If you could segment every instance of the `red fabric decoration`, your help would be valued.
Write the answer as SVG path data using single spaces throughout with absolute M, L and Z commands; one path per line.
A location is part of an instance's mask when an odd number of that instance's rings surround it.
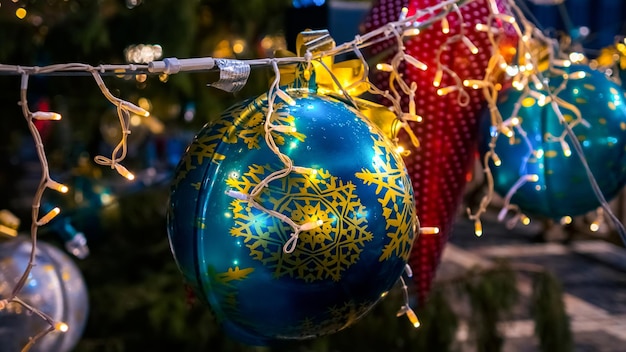
M 467 174 L 474 161 L 480 113 L 484 102 L 482 90 L 467 90 L 471 99 L 467 106 L 460 106 L 457 100 L 458 92 L 439 97 L 433 83 L 437 71 L 436 52 L 451 36 L 459 33 L 459 19 L 457 14 L 451 13 L 447 18 L 450 30 L 448 34 L 443 33 L 440 21 L 406 43 L 406 53 L 429 66 L 425 72 L 406 64 L 402 72 L 407 82 L 417 82 L 418 88 L 415 99 L 417 114 L 424 118 L 421 123 L 412 123 L 411 127 L 421 144 L 419 148 L 412 148 L 412 153 L 404 159 L 414 188 L 420 225 L 424 227 L 439 227 L 439 235 L 420 235 L 414 244 L 409 261 L 420 304 L 426 300 L 443 250 L 459 207 L 467 180 Z M 485 23 L 489 15 L 488 0 L 479 0 L 460 7 L 465 27 L 465 34 L 480 51 L 474 55 L 462 41 L 453 42 L 441 55 L 441 62 L 457 73 L 461 79 L 482 79 L 492 51 L 488 36 L 474 29 L 476 23 Z M 417 9 L 422 9 L 438 4 L 439 0 L 377 0 L 363 23 L 363 30 L 368 31 L 384 25 L 389 22 L 398 20 L 402 7 L 408 7 L 408 16 L 415 14 Z M 372 47 L 370 53 L 372 58 L 391 49 L 396 41 L 387 41 Z M 372 77 L 373 83 L 383 90 L 389 87 L 389 74 L 381 72 Z M 444 72 L 440 87 L 457 84 Z M 407 149 L 411 144 L 407 136 L 400 133 L 401 144 Z M 404 107 L 409 103 L 405 96 Z M 499 6 L 503 1 L 497 0 Z M 389 58 L 395 53 L 390 53 Z

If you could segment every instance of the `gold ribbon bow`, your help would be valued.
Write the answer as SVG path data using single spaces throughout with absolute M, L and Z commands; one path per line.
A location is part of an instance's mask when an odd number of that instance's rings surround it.
M 609 68 L 616 64 L 618 69 L 622 70 L 626 69 L 626 46 L 625 41 L 621 41 L 613 45 L 606 47 L 602 49 L 600 54 L 596 60 L 600 67 Z
M 311 67 L 314 71 L 316 76 L 315 80 L 318 90 L 318 94 L 329 95 L 343 95 L 342 89 L 346 89 L 346 93 L 352 97 L 359 96 L 367 91 L 369 83 L 363 79 L 365 71 L 362 60 L 356 59 L 348 60 L 337 63 L 334 62 L 334 57 L 329 55 L 323 55 L 320 59 L 311 60 L 311 66 L 304 73 L 304 79 L 309 80 L 311 73 Z M 335 42 L 327 30 L 307 30 L 299 34 L 296 40 L 297 53 L 295 54 L 285 50 L 277 51 L 275 55 L 279 57 L 297 56 L 302 57 L 309 51 L 313 55 L 322 53 L 335 48 Z M 280 67 L 280 85 L 290 85 L 297 79 L 298 73 L 298 65 L 286 65 Z
M 14 214 L 7 210 L 2 209 L 4 210 L 0 210 L 0 239 L 3 235 L 11 238 L 17 236 L 17 230 L 20 224 L 20 220 Z
M 310 67 L 305 68 L 301 73 L 302 65 L 285 65 L 280 67 L 280 85 L 289 85 L 299 87 L 302 82 L 297 82 L 302 79 L 309 81 L 311 74 L 314 69 L 318 94 L 331 96 L 344 101 L 348 95 L 351 104 L 372 123 L 378 127 L 389 140 L 395 143 L 397 134 L 403 125 L 394 112 L 382 105 L 363 99 L 356 98 L 369 90 L 369 82 L 365 76 L 365 70 L 363 61 L 359 59 L 351 59 L 335 63 L 334 56 L 322 54 L 326 52 L 335 48 L 335 42 L 327 30 L 307 30 L 299 34 L 296 41 L 297 55 L 287 51 L 277 51 L 274 56 L 281 57 L 296 56 L 303 57 L 308 52 L 315 56 L 321 54 L 319 59 L 311 60 Z M 419 143 L 408 126 L 405 126 L 413 144 L 418 147 Z

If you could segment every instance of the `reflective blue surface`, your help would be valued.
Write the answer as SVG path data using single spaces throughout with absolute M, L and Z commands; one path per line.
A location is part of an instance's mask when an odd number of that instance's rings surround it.
M 521 120 L 521 126 L 527 135 L 526 139 L 517 131 L 513 140 L 501 134 L 498 138 L 495 151 L 503 162 L 500 167 L 491 166 L 497 193 L 504 196 L 518 179 L 524 174 L 535 174 L 539 176 L 538 182 L 528 182 L 516 192 L 512 199 L 524 212 L 556 219 L 566 215 L 575 216 L 592 210 L 599 206 L 580 160 L 569 137 L 565 138 L 571 149 L 571 156 L 567 157 L 560 142 L 548 140 L 548 135 L 561 136 L 564 130 L 550 104 L 542 106 L 532 98 L 525 98 L 518 114 Z M 626 110 L 624 93 L 620 87 L 609 80 L 601 73 L 584 66 L 572 66 L 569 72 L 586 71 L 586 78 L 569 81 L 558 97 L 576 106 L 589 125 L 577 124 L 573 129 L 581 145 L 588 163 L 605 197 L 609 200 L 620 191 L 626 180 Z M 512 88 L 502 93 L 498 106 L 504 120 L 510 116 L 521 93 Z M 490 124 L 487 120 L 483 127 L 482 150 L 488 150 Z M 560 108 L 567 122 L 575 121 L 575 115 L 568 109 Z M 553 90 L 564 81 L 561 77 L 551 79 L 550 86 Z M 529 143 L 535 152 L 531 155 Z
M 295 131 L 273 134 L 279 149 L 294 161 L 294 165 L 314 169 L 314 174 L 291 173 L 285 178 L 274 181 L 255 199 L 263 206 L 283 213 L 299 224 L 322 219 L 322 227 L 301 233 L 295 251 L 289 254 L 282 251 L 293 229 L 285 223 L 224 193 L 229 190 L 247 193 L 270 173 L 283 168 L 278 158 L 265 144 L 263 127 L 266 107 L 265 95 L 235 106 L 224 112 L 218 121 L 206 125 L 197 135 L 179 164 L 171 194 L 168 221 L 170 243 L 176 260 L 187 281 L 209 304 L 229 335 L 247 344 L 262 345 L 276 339 L 303 339 L 334 332 L 349 326 L 372 307 L 395 283 L 404 269 L 415 235 L 416 218 L 412 187 L 402 161 L 377 127 L 371 125 L 356 111 L 331 98 L 318 96 L 304 89 L 288 89 L 288 93 L 295 99 L 295 106 L 290 106 L 277 99 L 274 124 L 295 127 Z
M 36 343 L 30 351 L 46 352 L 53 351 L 65 352 L 72 350 L 81 337 L 88 316 L 88 294 L 82 275 L 70 257 L 54 246 L 38 241 L 37 246 L 36 265 L 32 270 L 24 289 L 18 295 L 22 300 L 49 315 L 55 320 L 65 322 L 70 328 L 64 333 L 53 331 Z M 0 351 L 19 351 L 28 343 L 29 339 L 50 326 L 39 317 L 29 313 L 18 304 L 12 303 L 0 312 Z M 31 249 L 31 241 L 25 236 L 18 236 L 17 238 L 0 242 L 0 298 L 8 298 L 27 265 Z

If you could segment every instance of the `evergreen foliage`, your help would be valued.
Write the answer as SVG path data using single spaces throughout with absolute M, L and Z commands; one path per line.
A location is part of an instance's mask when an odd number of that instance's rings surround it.
M 518 297 L 518 292 L 516 286 L 516 275 L 506 263 L 501 263 L 496 269 L 484 271 L 477 269 L 470 272 L 463 286 L 465 292 L 468 295 L 472 312 L 469 323 L 470 329 L 473 333 L 478 352 L 496 352 L 501 350 L 504 340 L 497 326 L 504 314 L 510 310 Z
M 562 287 L 558 280 L 549 272 L 541 271 L 535 275 L 533 283 L 533 292 L 531 304 L 532 317 L 535 322 L 535 333 L 539 338 L 541 351 L 546 352 L 567 352 L 573 350 L 573 339 L 569 323 L 569 318 L 566 313 L 564 304 L 562 298 Z

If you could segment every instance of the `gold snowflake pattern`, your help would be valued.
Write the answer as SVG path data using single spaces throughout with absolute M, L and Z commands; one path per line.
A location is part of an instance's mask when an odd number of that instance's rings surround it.
M 210 285 L 209 289 L 213 294 L 217 294 L 223 297 L 220 307 L 222 311 L 232 317 L 239 315 L 238 303 L 239 305 L 237 290 L 233 282 L 245 280 L 256 269 L 252 268 L 245 268 L 241 269 L 237 266 L 233 268 L 228 268 L 227 272 L 218 273 L 210 267 L 207 273 L 209 279 Z
M 198 136 L 188 148 L 183 157 L 177 174 L 174 180 L 174 185 L 178 184 L 187 176 L 188 172 L 194 169 L 203 163 L 208 160 L 218 161 L 222 160 L 226 157 L 214 152 L 220 140 L 220 135 L 216 134 L 217 135 L 206 135 Z
M 304 175 L 292 173 L 287 177 L 274 181 L 258 197 L 257 202 L 267 208 L 280 212 L 299 224 L 313 221 L 322 220 L 323 225 L 315 229 L 301 233 L 295 250 L 291 253 L 283 253 L 283 246 L 290 237 L 292 228 L 279 219 L 237 200 L 231 202 L 234 224 L 230 231 L 231 235 L 242 238 L 250 252 L 250 256 L 272 270 L 276 278 L 286 275 L 304 280 L 306 282 L 328 279 L 339 281 L 343 271 L 358 261 L 366 242 L 371 241 L 374 236 L 367 229 L 366 210 L 355 192 L 357 187 L 351 182 L 344 183 L 323 169 L 314 175 Z M 246 193 L 268 174 L 275 170 L 269 166 L 252 165 L 240 178 L 229 178 L 226 183 L 233 189 Z
M 213 278 L 215 282 L 224 285 L 232 287 L 231 281 L 240 281 L 246 279 L 254 270 L 254 268 L 249 268 L 241 269 L 237 266 L 234 268 L 228 268 L 227 272 L 221 273 L 216 274 Z
M 217 163 L 227 158 L 226 156 L 215 152 L 220 143 L 234 144 L 241 140 L 247 145 L 248 149 L 260 149 L 260 143 L 265 137 L 264 126 L 267 108 L 264 104 L 266 98 L 262 97 L 254 101 L 234 106 L 225 111 L 219 119 L 205 126 L 204 130 L 212 132 L 198 135 L 183 156 L 179 170 L 173 182 L 176 186 L 186 177 L 187 173 L 207 161 L 211 161 Z M 279 125 L 295 126 L 295 117 L 290 114 L 284 103 L 276 103 L 274 116 L 271 123 Z M 273 132 L 272 136 L 277 145 L 284 145 L 285 141 L 284 135 L 290 135 L 301 142 L 305 140 L 305 135 L 296 131 L 290 131 L 279 133 Z
M 367 185 L 376 186 L 375 193 L 380 196 L 378 200 L 383 209 L 383 215 L 386 220 L 386 226 L 388 242 L 384 247 L 379 261 L 387 260 L 395 256 L 408 260 L 414 238 L 411 226 L 416 215 L 413 203 L 413 196 L 407 186 L 411 184 L 407 174 L 401 169 L 401 165 L 395 159 L 390 147 L 386 147 L 386 143 L 382 138 L 372 136 L 374 153 L 373 164 L 375 171 L 363 168 L 356 176 Z
M 309 337 L 336 332 L 350 325 L 358 319 L 362 315 L 373 306 L 374 302 L 365 302 L 358 304 L 353 301 L 348 301 L 339 306 L 329 307 L 325 315 L 327 318 L 321 321 L 316 321 L 309 318 L 304 319 L 299 325 L 298 331 L 300 332 L 302 337 Z
M 234 121 L 233 127 L 226 132 L 224 142 L 233 143 L 240 139 L 248 146 L 248 149 L 261 149 L 260 141 L 265 140 L 265 122 L 267 111 L 267 96 L 263 95 L 246 106 L 239 109 L 233 109 L 224 114 L 228 120 Z M 289 114 L 289 109 L 286 103 L 276 102 L 274 105 L 274 111 L 271 120 L 274 125 L 295 126 L 296 118 Z M 280 133 L 272 132 L 272 137 L 278 146 L 285 144 L 285 134 L 292 136 L 302 142 L 305 138 L 304 134 L 294 131 Z

